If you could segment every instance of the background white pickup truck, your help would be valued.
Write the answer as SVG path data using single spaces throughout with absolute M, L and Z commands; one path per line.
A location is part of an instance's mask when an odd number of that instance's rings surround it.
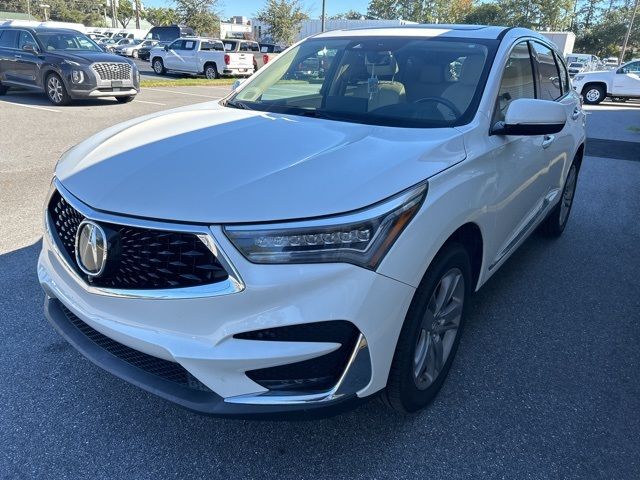
M 255 71 L 262 67 L 277 56 L 282 50 L 279 46 L 272 44 L 259 44 L 255 41 L 234 39 L 226 39 L 223 41 L 224 45 L 224 50 L 229 53 L 238 52 L 245 52 L 251 54 L 253 59 L 253 67 Z
M 598 104 L 603 101 L 606 97 L 611 97 L 617 100 L 625 100 L 631 98 L 640 98 L 640 60 L 635 60 L 622 65 L 616 69 L 605 71 L 599 71 L 580 73 L 575 76 L 572 81 L 573 87 L 578 93 L 582 94 L 586 104 Z
M 209 79 L 218 78 L 222 75 L 243 76 L 249 76 L 254 72 L 253 57 L 251 53 L 237 53 L 225 52 L 223 44 L 220 40 L 215 40 L 200 38 L 187 38 L 178 39 L 166 46 L 152 49 L 150 55 L 152 67 L 157 74 L 162 75 L 169 71 L 194 74 L 203 74 Z

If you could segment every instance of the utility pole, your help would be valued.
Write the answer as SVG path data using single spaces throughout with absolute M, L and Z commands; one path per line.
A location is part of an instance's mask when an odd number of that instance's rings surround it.
M 112 27 L 115 28 L 117 27 L 117 1 L 119 0 L 111 0 L 111 9 L 112 23 Z
M 140 0 L 135 0 L 135 5 L 136 25 L 136 29 L 140 29 Z
M 321 32 L 324 32 L 325 30 L 325 20 L 326 16 L 325 11 L 325 0 L 322 0 L 322 5 L 321 24 Z
M 27 0 L 27 11 L 29 20 L 31 20 L 31 11 L 30 6 L 31 0 Z
M 636 0 L 630 22 L 625 36 L 619 63 L 621 64 L 624 63 L 624 57 L 626 52 L 627 46 L 631 31 L 632 30 L 638 6 L 640 0 Z
M 40 4 L 40 7 L 43 9 L 44 13 L 44 17 L 46 23 L 48 20 L 48 10 L 50 7 L 50 5 L 46 4 Z

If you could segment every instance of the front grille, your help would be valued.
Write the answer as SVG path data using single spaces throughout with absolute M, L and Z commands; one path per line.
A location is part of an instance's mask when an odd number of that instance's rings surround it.
M 98 74 L 101 80 L 127 80 L 131 79 L 131 65 L 127 63 L 97 63 L 92 65 L 93 70 Z
M 117 342 L 94 329 L 84 322 L 74 314 L 61 303 L 62 310 L 69 321 L 75 327 L 85 336 L 99 347 L 127 363 L 148 373 L 169 381 L 191 389 L 208 392 L 212 391 L 207 386 L 202 383 L 179 364 L 155 357 L 136 350 Z
M 52 234 L 67 258 L 68 263 L 73 266 L 79 275 L 92 285 L 100 287 L 122 289 L 165 289 L 191 287 L 225 281 L 228 277 L 227 272 L 207 246 L 195 234 L 151 229 L 105 223 L 99 223 L 105 230 L 114 233 L 115 244 L 110 246 L 105 274 L 99 277 L 88 277 L 78 268 L 75 257 L 75 241 L 78 227 L 85 218 L 66 201 L 59 192 L 54 192 L 48 207 Z

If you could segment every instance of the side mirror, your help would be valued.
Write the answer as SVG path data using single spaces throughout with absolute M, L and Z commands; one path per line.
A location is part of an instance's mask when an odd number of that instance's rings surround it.
M 169 47 L 170 46 L 166 45 L 165 44 L 164 49 L 167 53 L 169 51 Z
M 558 103 L 553 101 L 534 99 L 518 99 L 511 102 L 507 109 L 504 122 L 498 122 L 492 129 L 492 135 L 512 135 L 531 136 L 552 134 L 560 132 L 565 126 L 567 118 L 565 107 Z
M 34 55 L 39 53 L 36 47 L 32 44 L 25 44 L 22 49 L 23 51 L 34 54 Z
M 246 79 L 236 79 L 234 83 L 232 85 L 232 91 L 234 91 L 238 89 L 245 80 Z

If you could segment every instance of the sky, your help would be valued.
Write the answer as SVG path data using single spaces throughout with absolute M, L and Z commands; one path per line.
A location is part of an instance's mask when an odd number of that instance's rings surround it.
M 265 5 L 265 0 L 219 0 L 218 4 L 223 18 L 238 15 L 250 18 Z M 325 0 L 327 16 L 345 12 L 352 9 L 365 13 L 370 0 Z M 301 3 L 311 18 L 319 18 L 321 14 L 322 0 L 301 0 Z M 143 0 L 144 5 L 156 7 L 160 6 L 169 7 L 173 5 L 172 0 Z

